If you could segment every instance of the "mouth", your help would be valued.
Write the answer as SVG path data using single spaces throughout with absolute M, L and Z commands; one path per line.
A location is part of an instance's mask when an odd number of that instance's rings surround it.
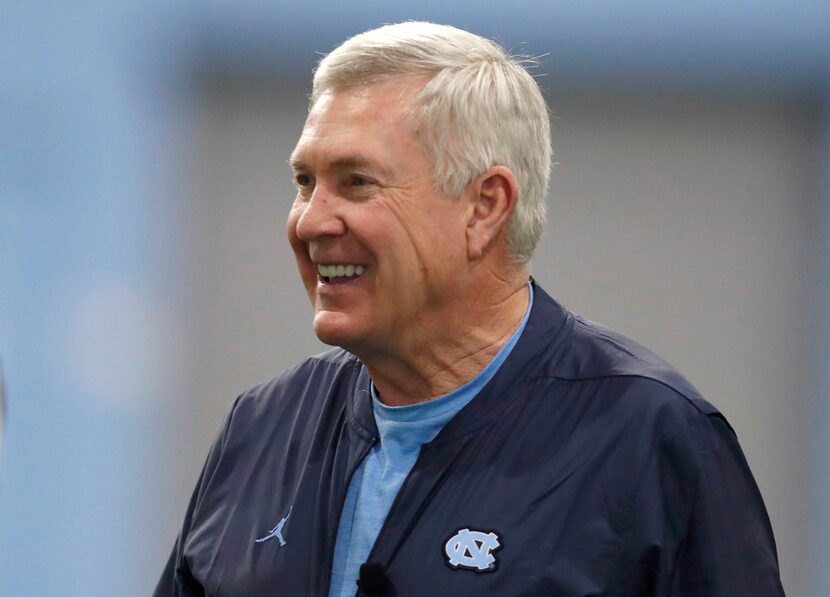
M 317 264 L 318 274 L 318 279 L 324 283 L 329 284 L 339 284 L 351 281 L 356 279 L 364 274 L 367 268 L 363 265 L 347 264 L 328 264 L 330 265 Z

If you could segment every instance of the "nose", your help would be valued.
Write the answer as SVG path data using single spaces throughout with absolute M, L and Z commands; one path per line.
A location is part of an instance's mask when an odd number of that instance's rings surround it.
M 337 207 L 338 201 L 335 195 L 327 192 L 322 187 L 318 186 L 307 200 L 300 200 L 296 207 L 299 211 L 295 229 L 297 237 L 305 242 L 311 242 L 326 237 L 340 236 L 346 232 L 346 226 Z

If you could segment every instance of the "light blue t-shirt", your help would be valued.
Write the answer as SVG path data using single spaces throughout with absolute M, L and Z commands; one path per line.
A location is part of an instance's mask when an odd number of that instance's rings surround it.
M 372 384 L 371 395 L 379 439 L 359 466 L 351 479 L 341 516 L 336 540 L 329 597 L 354 597 L 360 565 L 366 562 L 372 547 L 399 490 L 417 459 L 421 446 L 435 438 L 444 426 L 479 393 L 495 374 L 511 352 L 525 328 L 533 301 L 533 287 L 529 284 L 530 300 L 523 318 L 516 330 L 487 366 L 473 379 L 445 396 L 410 406 L 390 407 L 380 402 Z

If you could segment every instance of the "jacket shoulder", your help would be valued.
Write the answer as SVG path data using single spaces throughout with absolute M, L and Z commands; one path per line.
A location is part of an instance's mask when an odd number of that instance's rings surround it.
M 353 383 L 362 366 L 356 357 L 343 349 L 335 348 L 307 358 L 268 380 L 255 385 L 244 391 L 237 399 L 231 413 L 231 418 L 268 416 L 277 417 L 286 410 L 305 409 L 316 406 L 320 407 L 326 400 L 344 394 L 340 390 L 346 385 Z
M 573 315 L 573 325 L 566 348 L 551 366 L 552 376 L 573 381 L 582 381 L 615 378 L 649 388 L 653 397 L 680 398 L 704 415 L 720 415 L 719 411 L 701 396 L 698 390 L 670 363 L 641 344 L 610 328 L 577 315 Z

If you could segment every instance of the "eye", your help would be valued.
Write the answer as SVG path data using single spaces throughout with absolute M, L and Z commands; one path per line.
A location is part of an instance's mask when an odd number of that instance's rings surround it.
M 309 187 L 313 185 L 313 178 L 307 174 L 299 173 L 295 175 L 295 182 L 298 187 L 302 189 Z
M 351 178 L 351 183 L 355 186 L 365 186 L 373 183 L 369 179 L 360 175 L 353 175 Z

